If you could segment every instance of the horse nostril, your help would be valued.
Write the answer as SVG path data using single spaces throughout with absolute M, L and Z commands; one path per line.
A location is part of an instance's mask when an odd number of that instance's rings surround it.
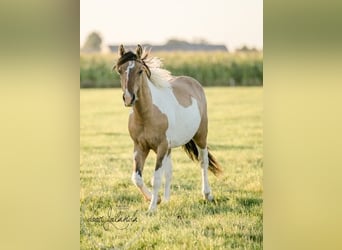
M 123 101 L 125 101 L 125 94 L 123 94 L 122 99 L 123 97 Z
M 133 104 L 135 100 L 135 94 L 133 93 L 131 104 Z

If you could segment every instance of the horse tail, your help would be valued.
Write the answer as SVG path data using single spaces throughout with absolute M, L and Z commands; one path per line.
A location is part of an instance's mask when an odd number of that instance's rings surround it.
M 182 146 L 184 147 L 183 148 L 191 160 L 199 162 L 199 153 L 196 145 L 194 141 L 192 140 Z M 223 170 L 221 166 L 217 161 L 213 155 L 211 153 L 208 147 L 208 154 L 209 164 L 208 169 L 216 176 L 220 176 L 223 172 Z
M 209 147 L 208 149 L 209 166 L 209 169 L 214 175 L 218 177 L 219 176 L 223 173 L 223 170 L 221 166 L 217 161 L 215 157 L 213 156 L 209 150 Z

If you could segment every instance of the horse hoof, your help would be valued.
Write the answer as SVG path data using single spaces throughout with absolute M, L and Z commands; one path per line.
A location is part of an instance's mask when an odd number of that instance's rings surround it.
M 157 204 L 160 204 L 162 200 L 161 197 L 162 196 L 158 196 Z M 152 200 L 150 198 L 146 198 L 145 196 L 145 201 L 149 202 Z
M 214 197 L 209 193 L 208 193 L 204 194 L 205 201 L 206 200 L 210 202 L 214 201 Z
M 165 198 L 161 201 L 166 204 L 170 202 L 170 199 L 169 198 Z
M 146 215 L 147 216 L 154 216 L 156 214 L 156 210 L 147 210 Z
M 151 215 L 156 214 L 157 210 L 157 207 L 149 207 L 149 209 L 147 211 L 147 215 Z

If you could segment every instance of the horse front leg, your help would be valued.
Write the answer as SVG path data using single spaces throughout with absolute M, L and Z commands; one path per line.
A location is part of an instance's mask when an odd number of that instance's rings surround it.
M 165 167 L 167 162 L 168 154 L 168 148 L 167 143 L 164 143 L 159 146 L 157 150 L 157 158 L 156 162 L 155 169 L 152 181 L 152 197 L 148 211 L 151 212 L 156 210 L 158 204 L 160 203 L 161 199 L 158 193 L 159 190 L 162 182 L 162 178 Z
M 172 181 L 172 168 L 171 153 L 171 149 L 168 150 L 166 161 L 165 164 L 165 185 L 164 198 L 164 202 L 168 202 L 170 199 L 171 179 Z
M 152 197 L 151 193 L 150 192 L 145 185 L 143 181 L 142 175 L 145 161 L 147 156 L 149 152 L 149 150 L 144 150 L 136 145 L 134 146 L 133 163 L 133 167 L 132 180 L 133 182 L 138 188 L 146 200 L 150 201 Z

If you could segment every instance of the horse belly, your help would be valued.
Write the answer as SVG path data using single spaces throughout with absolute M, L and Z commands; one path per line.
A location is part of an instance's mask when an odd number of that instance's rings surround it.
M 188 107 L 184 107 L 180 106 L 177 107 L 172 114 L 168 114 L 168 128 L 166 133 L 170 148 L 181 146 L 189 142 L 193 137 L 196 133 L 199 127 L 201 119 L 200 113 L 197 102 L 194 98 L 192 101 L 192 105 Z

